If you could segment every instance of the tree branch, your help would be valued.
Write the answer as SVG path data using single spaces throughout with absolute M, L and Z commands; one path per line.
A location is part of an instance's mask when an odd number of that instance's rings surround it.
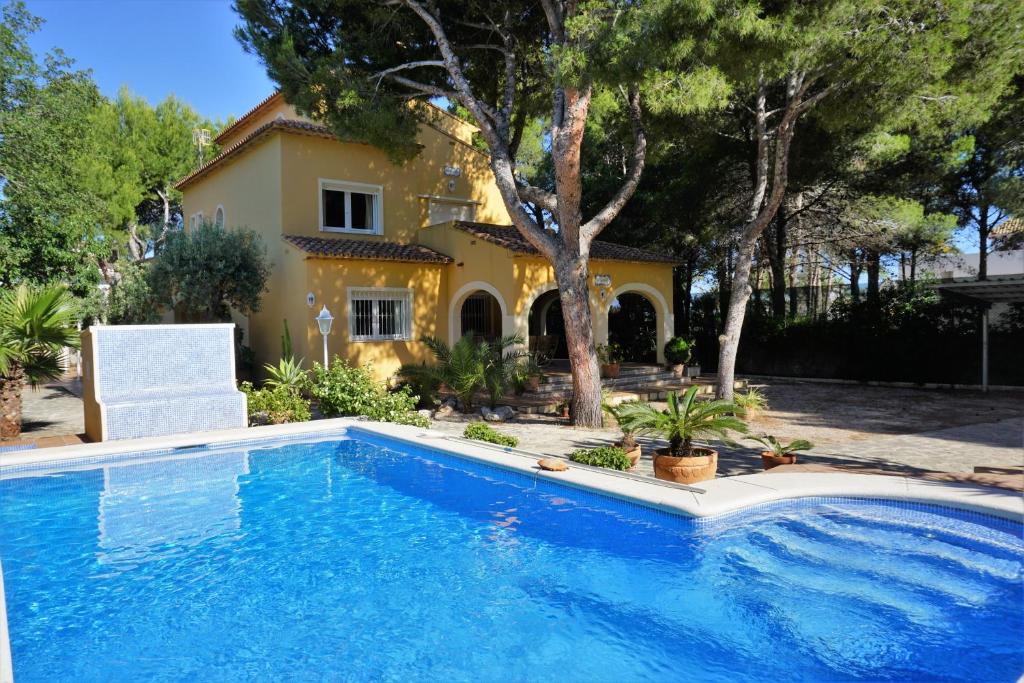
M 525 238 L 547 258 L 554 262 L 560 247 L 559 242 L 539 225 L 525 209 L 517 187 L 514 172 L 514 162 L 510 156 L 507 136 L 503 137 L 500 130 L 496 129 L 497 113 L 476 96 L 462 70 L 457 56 L 439 19 L 418 0 L 402 0 L 427 26 L 433 35 L 444 62 L 444 66 L 453 82 L 456 92 L 453 97 L 467 108 L 476 120 L 491 151 L 491 167 L 497 185 L 515 226 Z
M 646 137 L 642 122 L 639 90 L 633 87 L 627 95 L 627 108 L 633 132 L 634 140 L 633 149 L 629 159 L 629 166 L 625 180 L 611 200 L 581 228 L 581 240 L 588 244 L 613 220 L 634 193 L 639 183 L 645 163 L 646 153 Z

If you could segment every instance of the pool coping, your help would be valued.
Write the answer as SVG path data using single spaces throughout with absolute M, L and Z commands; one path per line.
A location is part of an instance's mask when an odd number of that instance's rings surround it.
M 688 487 L 641 476 L 570 463 L 567 471 L 553 472 L 540 469 L 536 462 L 543 454 L 467 440 L 426 428 L 375 422 L 354 418 L 336 418 L 316 421 L 76 445 L 15 452 L 0 457 L 0 471 L 9 466 L 65 463 L 78 459 L 159 451 L 166 453 L 197 447 L 248 445 L 268 439 L 313 438 L 325 437 L 348 430 L 360 431 L 422 447 L 435 448 L 460 457 L 575 488 L 588 490 L 689 517 L 713 517 L 776 501 L 809 497 L 869 498 L 929 504 L 981 513 L 1024 524 L 1024 496 L 1015 492 L 976 485 L 924 480 L 909 476 L 850 473 L 829 473 L 755 474 L 723 477 Z
M 362 432 L 442 452 L 534 478 L 605 495 L 690 518 L 713 518 L 778 501 L 821 497 L 883 500 L 927 504 L 982 514 L 1024 524 L 1024 497 L 1014 492 L 975 485 L 922 480 L 907 476 L 846 473 L 808 473 L 776 474 L 768 478 L 758 474 L 719 478 L 689 487 L 573 463 L 563 472 L 542 471 L 536 463 L 542 454 L 467 440 L 429 429 L 349 418 L 337 418 L 317 421 L 75 445 L 15 452 L 0 457 L 0 472 L 6 467 L 58 465 L 82 459 L 158 452 L 163 458 L 191 448 L 257 445 L 260 441 L 296 438 L 327 438 L 347 432 Z M 5 605 L 2 567 L 0 563 L 0 683 L 13 683 L 13 667 Z

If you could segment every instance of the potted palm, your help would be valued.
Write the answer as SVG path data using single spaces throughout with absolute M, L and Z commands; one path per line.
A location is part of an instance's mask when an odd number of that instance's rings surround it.
M 660 411 L 648 404 L 639 402 L 622 404 L 617 411 L 620 424 L 636 433 L 652 433 L 660 435 L 669 441 L 669 447 L 655 450 L 654 469 L 657 478 L 687 484 L 715 478 L 718 454 L 714 449 L 694 445 L 695 440 L 715 437 L 728 443 L 728 432 L 746 433 L 746 424 L 735 414 L 743 412 L 730 401 L 720 400 L 696 401 L 698 387 L 693 386 L 681 396 L 669 393 L 666 410 Z
M 806 440 L 800 439 L 794 440 L 787 444 L 781 442 L 772 435 L 765 434 L 758 436 L 751 436 L 749 439 L 763 446 L 765 450 L 761 454 L 764 470 L 768 470 L 780 465 L 797 463 L 796 452 L 812 449 L 814 444 Z
M 689 361 L 692 354 L 693 343 L 681 337 L 674 337 L 665 343 L 664 352 L 666 362 L 670 367 L 677 378 L 683 378 L 685 370 L 685 364 Z
M 527 356 L 521 368 L 521 372 L 523 379 L 523 385 L 526 392 L 535 392 L 539 391 L 541 380 L 544 374 L 543 370 L 535 353 L 530 353 Z
M 21 285 L 0 295 L 0 438 L 16 438 L 21 434 L 23 386 L 28 383 L 34 386 L 45 381 L 59 378 L 63 371 L 60 361 L 60 355 L 64 347 L 78 348 L 79 342 L 78 332 L 75 326 L 77 319 L 73 298 L 63 287 L 50 287 L 37 290 Z
M 601 344 L 596 347 L 596 351 L 600 367 L 600 373 L 602 377 L 612 379 L 617 378 L 620 372 L 622 352 L 620 346 L 614 343 L 608 344 Z

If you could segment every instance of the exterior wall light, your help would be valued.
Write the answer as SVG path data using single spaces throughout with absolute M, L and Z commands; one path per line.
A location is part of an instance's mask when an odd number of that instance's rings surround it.
M 324 370 L 329 369 L 328 345 L 327 338 L 330 333 L 334 318 L 324 305 L 322 309 L 315 319 L 323 338 Z

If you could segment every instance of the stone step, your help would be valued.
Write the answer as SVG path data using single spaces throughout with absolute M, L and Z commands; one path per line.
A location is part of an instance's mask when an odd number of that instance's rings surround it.
M 637 379 L 644 378 L 648 378 L 661 375 L 672 375 L 672 371 L 664 366 L 654 365 L 625 365 L 620 368 L 619 377 L 616 379 L 625 379 L 632 378 Z M 553 385 L 571 384 L 571 376 L 569 372 L 560 370 L 546 373 L 544 379 L 544 383 Z
M 614 390 L 619 387 L 629 386 L 641 383 L 658 382 L 676 382 L 682 385 L 682 379 L 675 377 L 671 371 L 639 376 L 621 376 L 617 378 L 603 378 L 601 382 L 603 387 Z M 571 378 L 554 382 L 542 382 L 536 394 L 549 394 L 567 391 L 571 391 L 572 385 Z
M 713 377 L 705 378 L 691 378 L 695 380 L 684 384 L 681 380 L 673 377 L 671 381 L 639 382 L 614 389 L 606 399 L 614 404 L 626 401 L 640 401 L 649 402 L 666 400 L 669 393 L 682 391 L 691 386 L 698 386 L 698 396 L 711 397 L 715 394 L 716 384 Z M 502 399 L 502 404 L 514 406 L 520 414 L 557 414 L 560 405 L 571 399 L 571 391 L 543 394 L 539 392 L 533 393 L 526 393 L 520 396 L 507 396 Z M 735 380 L 734 389 L 740 390 L 745 389 L 748 383 L 744 380 Z

